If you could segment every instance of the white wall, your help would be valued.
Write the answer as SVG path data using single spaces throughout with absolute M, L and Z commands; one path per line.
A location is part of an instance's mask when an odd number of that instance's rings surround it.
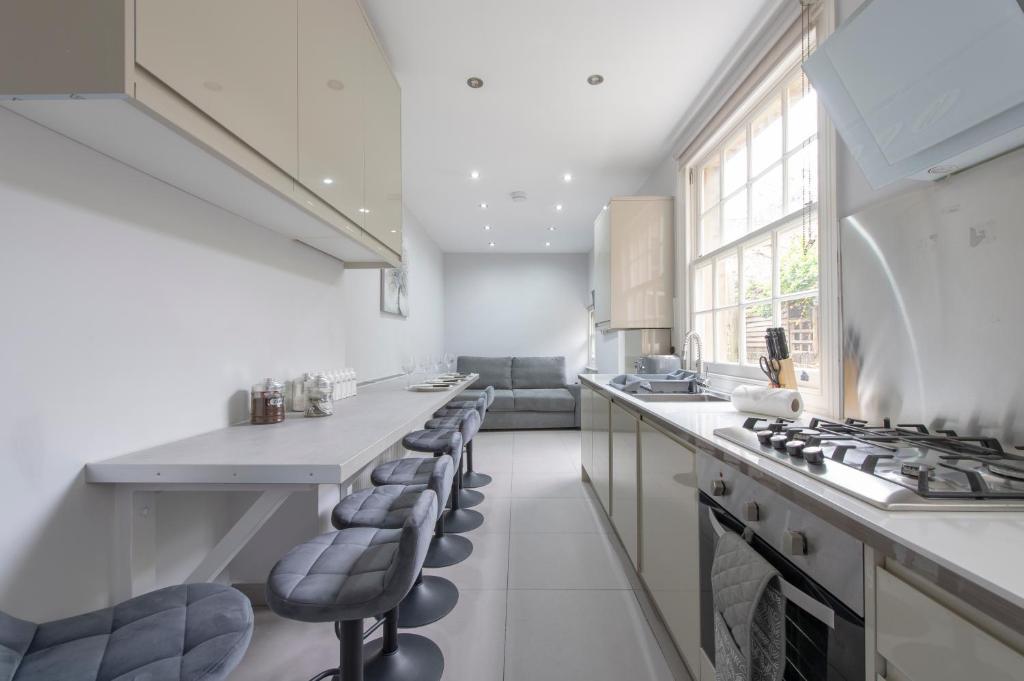
M 112 520 L 111 490 L 82 481 L 83 464 L 220 427 L 245 418 L 248 385 L 265 376 L 288 377 L 312 368 L 356 367 L 362 379 L 396 372 L 400 361 L 395 339 L 413 334 L 424 351 L 440 352 L 442 335 L 439 292 L 443 290 L 440 253 L 413 221 L 408 221 L 413 315 L 408 321 L 380 317 L 376 271 L 344 271 L 340 262 L 234 216 L 0 109 L 0 291 L 3 313 L 0 343 L 4 382 L 0 404 L 0 538 L 0 608 L 21 617 L 49 618 L 107 605 Z M 228 503 L 222 495 L 163 495 L 160 502 L 161 580 L 185 574 L 223 529 Z
M 570 379 L 583 370 L 586 361 L 587 319 L 586 307 L 589 303 L 588 258 L 586 254 L 445 254 L 445 350 L 454 354 L 494 356 L 565 356 Z

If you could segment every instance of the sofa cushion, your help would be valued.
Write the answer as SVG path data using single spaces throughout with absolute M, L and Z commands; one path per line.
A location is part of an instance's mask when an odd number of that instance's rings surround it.
M 544 389 L 513 389 L 515 411 L 556 412 L 574 412 L 577 403 L 570 391 L 564 388 L 548 388 Z
M 511 370 L 512 389 L 559 388 L 566 384 L 565 375 L 565 357 L 516 357 L 512 359 Z
M 495 400 L 487 412 L 508 412 L 515 411 L 516 407 L 514 401 L 514 391 L 509 389 L 494 390 L 495 396 Z
M 492 385 L 496 390 L 503 389 L 512 389 L 512 367 L 513 359 L 509 357 L 491 357 L 459 356 L 457 360 L 457 368 L 460 373 L 479 373 L 479 378 L 470 388 L 480 390 Z

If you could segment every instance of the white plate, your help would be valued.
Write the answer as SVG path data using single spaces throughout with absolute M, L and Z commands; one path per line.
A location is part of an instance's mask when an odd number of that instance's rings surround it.
M 450 386 L 445 386 L 430 384 L 416 384 L 408 387 L 409 391 L 424 392 L 435 392 L 446 391 L 450 389 Z

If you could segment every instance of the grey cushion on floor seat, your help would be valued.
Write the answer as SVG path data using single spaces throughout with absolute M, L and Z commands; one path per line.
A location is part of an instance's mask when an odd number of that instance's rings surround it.
M 566 388 L 548 388 L 544 389 L 514 389 L 516 411 L 549 412 L 573 412 L 576 408 L 576 399 Z
M 332 515 L 332 523 L 335 528 L 360 527 L 394 528 L 402 526 L 423 489 L 430 489 L 442 502 L 448 498 L 453 484 L 455 470 L 452 459 L 446 455 L 438 458 L 422 460 L 433 464 L 433 471 L 427 484 L 417 484 L 407 485 L 393 484 L 383 485 L 359 491 L 345 497 L 334 509 Z M 444 509 L 441 503 L 438 510 Z
M 491 385 L 496 389 L 512 389 L 512 357 L 488 357 L 458 356 L 457 361 L 457 369 L 460 374 L 477 373 L 479 378 L 469 387 L 475 390 L 482 390 Z
M 565 357 L 559 356 L 555 357 L 515 357 L 512 362 L 511 375 L 513 389 L 538 389 L 563 387 L 566 383 L 565 370 Z
M 235 589 L 218 584 L 188 584 L 165 588 L 129 600 L 114 607 L 39 625 L 0 614 L 0 680 L 9 681 L 218 681 L 226 678 L 241 659 L 249 644 L 253 627 L 253 613 L 248 599 Z
M 422 567 L 430 542 L 438 511 L 437 497 L 431 490 L 420 492 L 401 529 L 352 528 L 326 533 L 292 549 L 272 569 L 267 585 L 267 604 L 274 612 L 287 618 L 308 622 L 347 621 L 380 615 L 394 609 L 410 590 Z

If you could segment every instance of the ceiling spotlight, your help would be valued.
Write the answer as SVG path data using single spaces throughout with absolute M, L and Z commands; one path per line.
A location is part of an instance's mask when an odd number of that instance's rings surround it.
M 599 74 L 592 74 L 587 79 L 588 84 L 596 86 L 602 84 L 604 81 L 604 77 Z
M 470 178 L 474 180 L 479 179 L 480 175 L 479 171 L 476 170 L 472 170 L 470 174 Z
M 563 178 L 564 182 L 568 183 L 572 181 L 573 178 L 571 173 L 564 173 Z
M 549 247 L 551 246 L 551 242 L 545 242 L 545 247 Z
M 488 205 L 486 202 L 482 202 L 478 205 L 482 209 L 487 209 Z
M 562 204 L 558 204 L 555 206 L 555 210 L 560 212 L 561 211 L 563 210 L 563 206 Z
M 358 211 L 363 214 L 368 214 L 371 212 L 370 209 L 363 207 L 359 208 Z
M 550 226 L 546 229 L 548 229 L 548 231 L 552 232 L 556 231 L 556 227 L 554 226 Z
M 608 206 L 606 203 L 602 208 L 603 211 L 607 211 L 608 210 Z
M 488 245 L 492 248 L 495 247 L 495 242 L 491 241 Z
M 485 231 L 489 231 L 491 230 L 491 226 L 489 225 L 485 225 L 484 228 Z
M 482 79 L 478 77 L 469 77 L 466 82 L 469 87 L 473 89 L 478 89 L 482 87 L 484 83 Z
M 396 229 L 392 229 L 389 231 L 393 234 L 397 233 L 397 231 Z
M 323 177 L 322 183 L 326 185 L 330 185 L 334 183 L 333 179 L 329 177 L 325 177 L 324 179 Z

